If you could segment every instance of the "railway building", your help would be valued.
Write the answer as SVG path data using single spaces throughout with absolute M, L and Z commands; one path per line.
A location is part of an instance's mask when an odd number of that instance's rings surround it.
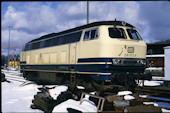
M 151 72 L 153 76 L 160 76 L 164 77 L 164 66 L 165 68 L 164 64 L 165 65 L 164 61 L 165 57 L 164 47 L 169 46 L 170 46 L 170 44 L 166 43 L 167 44 L 159 44 L 155 43 L 153 44 L 147 44 L 147 56 L 146 54 L 147 62 L 147 66 L 146 71 L 150 71 Z

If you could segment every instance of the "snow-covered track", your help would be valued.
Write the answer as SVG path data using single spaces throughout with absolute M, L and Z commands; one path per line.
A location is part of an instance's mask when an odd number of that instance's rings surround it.
M 135 92 L 139 93 L 140 94 L 145 94 L 151 96 L 161 97 L 165 97 L 169 99 L 170 99 L 170 88 L 169 88 L 162 86 L 155 86 L 153 87 L 145 86 L 143 87 L 137 87 L 135 88 Z
M 26 82 L 26 80 L 22 77 L 21 77 L 14 75 L 6 75 L 5 78 L 9 81 L 15 81 L 22 82 Z
M 11 78 L 7 78 L 8 81 L 14 81 L 23 82 L 27 82 L 24 80 L 17 79 Z
M 14 81 L 21 82 L 26 82 L 26 81 L 22 76 L 21 74 L 16 72 L 10 71 L 6 71 L 5 73 L 4 71 L 5 77 L 7 80 L 8 81 L 12 81 L 10 82 Z

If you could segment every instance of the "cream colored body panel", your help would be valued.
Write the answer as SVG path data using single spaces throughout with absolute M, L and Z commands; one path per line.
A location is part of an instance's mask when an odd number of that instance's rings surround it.
M 60 45 L 62 46 L 57 46 L 45 48 L 35 50 L 24 52 L 21 53 L 21 57 L 23 53 L 26 53 L 26 64 L 31 64 L 29 65 L 37 64 L 41 64 L 45 65 L 52 64 L 68 64 L 69 62 L 69 45 Z M 24 58 L 20 57 L 22 58 L 21 61 L 24 61 Z
M 97 39 L 85 41 L 84 42 L 82 38 L 81 41 L 76 45 L 78 45 L 77 50 L 78 51 L 77 58 L 141 58 L 145 59 L 146 57 L 146 45 L 143 40 L 132 40 L 128 37 L 127 39 L 122 39 L 110 38 L 108 32 L 108 27 L 114 27 L 112 26 L 102 26 L 100 27 L 99 28 L 99 38 Z M 134 53 L 128 53 L 127 51 L 128 47 L 134 47 Z M 123 27 L 126 28 L 128 27 Z M 127 33 L 126 35 L 128 36 Z
M 57 65 L 64 64 L 77 64 L 78 59 L 89 58 L 138 58 L 145 59 L 146 57 L 146 45 L 143 40 L 131 40 L 128 36 L 126 31 L 127 39 L 118 39 L 109 37 L 108 28 L 108 27 L 112 27 L 114 26 L 106 25 L 101 25 L 103 26 L 99 26 L 83 30 L 80 41 L 76 43 L 60 45 L 51 47 L 45 48 L 29 51 L 25 51 L 21 52 L 21 61 L 26 61 L 26 64 L 33 65 L 49 65 L 53 64 Z M 83 38 L 85 30 L 93 29 L 98 27 L 99 31 L 99 36 L 97 39 L 84 41 Z M 129 48 L 127 47 L 134 47 L 134 53 L 128 53 L 127 49 Z M 124 27 L 122 25 L 121 28 L 125 29 L 128 27 Z M 116 27 L 120 27 L 120 26 L 116 26 Z

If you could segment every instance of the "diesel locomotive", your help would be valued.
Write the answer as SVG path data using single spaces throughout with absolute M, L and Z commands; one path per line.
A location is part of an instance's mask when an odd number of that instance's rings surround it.
M 144 41 L 140 35 L 138 30 L 134 26 L 123 21 L 114 21 L 103 21 L 95 22 L 85 25 L 77 27 L 67 30 L 61 32 L 48 34 L 35 39 L 25 44 L 20 55 L 20 65 L 21 71 L 26 79 L 33 81 L 36 81 L 40 83 L 45 83 L 60 84 L 68 82 L 75 82 L 78 84 L 85 82 L 95 81 L 98 84 L 112 84 L 127 85 L 130 87 L 135 87 L 136 79 L 143 75 L 145 69 L 146 61 L 146 45 Z

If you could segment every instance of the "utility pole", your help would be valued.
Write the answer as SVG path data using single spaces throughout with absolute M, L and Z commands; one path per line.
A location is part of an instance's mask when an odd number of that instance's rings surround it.
M 8 26 L 9 28 L 9 34 L 8 47 L 8 62 L 7 67 L 8 65 L 7 69 L 9 72 L 9 55 L 10 43 L 10 28 L 13 26 Z
M 89 24 L 89 1 L 87 1 L 87 24 Z

